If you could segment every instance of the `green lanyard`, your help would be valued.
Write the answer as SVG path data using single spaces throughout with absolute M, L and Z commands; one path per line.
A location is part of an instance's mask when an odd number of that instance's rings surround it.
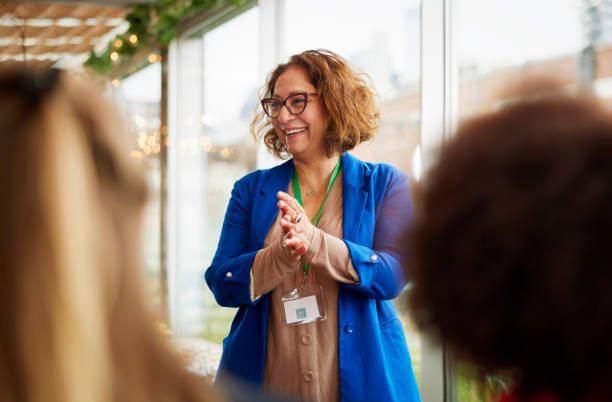
M 338 162 L 334 169 L 332 173 L 329 181 L 324 199 L 317 213 L 311 223 L 315 226 L 317 225 L 323 213 L 331 188 L 337 177 L 341 169 L 341 159 L 339 156 Z M 294 168 L 292 183 L 295 197 L 300 205 L 303 206 L 303 203 L 300 190 L 297 172 L 297 169 Z M 304 262 L 303 268 L 304 276 L 304 280 L 302 286 L 303 288 L 305 286 L 306 280 L 308 274 L 309 264 Z

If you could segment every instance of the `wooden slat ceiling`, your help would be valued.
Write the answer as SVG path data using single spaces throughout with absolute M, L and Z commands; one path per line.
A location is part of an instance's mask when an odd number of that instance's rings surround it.
M 102 48 L 116 35 L 126 30 L 128 26 L 124 19 L 128 10 L 127 2 L 109 1 L 107 6 L 94 1 L 91 5 L 81 1 L 72 4 L 64 2 L 18 2 L 14 1 L 4 2 L 0 0 L 0 67 L 8 67 L 23 66 L 24 61 L 28 66 L 43 67 L 54 65 L 63 68 L 79 68 L 87 58 L 90 50 L 96 46 Z

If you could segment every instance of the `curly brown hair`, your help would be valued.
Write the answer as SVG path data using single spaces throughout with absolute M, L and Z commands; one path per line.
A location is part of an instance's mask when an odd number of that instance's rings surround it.
M 329 121 L 329 125 L 325 138 L 325 147 L 328 156 L 347 151 L 352 149 L 360 143 L 372 139 L 379 125 L 380 114 L 374 100 L 375 92 L 368 84 L 367 75 L 354 72 L 346 61 L 340 56 L 328 50 L 318 49 L 308 50 L 292 56 L 287 63 L 278 65 L 268 76 L 260 94 L 261 98 L 271 97 L 274 93 L 274 88 L 278 77 L 291 67 L 298 67 L 305 70 L 312 85 L 316 87 L 321 99 L 324 110 Z M 269 151 L 278 157 L 285 158 L 290 157 L 283 143 L 278 138 L 271 124 L 271 120 L 259 105 L 249 128 L 256 141 L 262 138 Z
M 519 394 L 527 398 L 537 391 L 552 390 L 564 401 L 578 401 L 594 390 L 612 395 L 612 297 L 612 253 L 612 117 L 594 98 L 584 95 L 557 94 L 515 102 L 496 112 L 476 118 L 460 127 L 456 136 L 442 148 L 437 162 L 423 184 L 418 213 L 406 245 L 412 252 L 410 268 L 414 284 L 409 299 L 417 322 L 422 329 L 438 336 L 452 347 L 459 355 L 485 367 L 513 372 Z

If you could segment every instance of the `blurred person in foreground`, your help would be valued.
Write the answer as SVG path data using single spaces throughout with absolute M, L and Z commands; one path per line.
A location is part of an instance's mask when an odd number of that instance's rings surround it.
M 0 75 L 0 274 L 0 396 L 4 402 L 140 402 L 173 401 L 189 402 L 221 401 L 216 391 L 203 384 L 201 379 L 183 369 L 183 364 L 170 349 L 169 341 L 156 330 L 153 316 L 145 307 L 139 256 L 142 212 L 147 195 L 144 178 L 131 163 L 119 139 L 122 129 L 116 116 L 95 90 L 54 69 L 36 71 L 3 71 Z
M 512 388 L 500 400 L 508 402 L 588 402 L 612 400 L 612 297 L 612 253 L 612 117 L 597 100 L 584 92 L 564 92 L 548 84 L 530 83 L 507 105 L 496 111 L 476 118 L 462 125 L 455 136 L 442 147 L 438 160 L 423 183 L 414 226 L 406 246 L 411 252 L 410 268 L 414 281 L 410 299 L 415 319 L 422 329 L 450 346 L 461 359 L 473 362 L 489 372 L 501 372 L 512 380 Z
M 388 164 L 363 162 L 347 152 L 360 143 L 372 139 L 379 124 L 379 114 L 372 89 L 361 75 L 356 73 L 342 57 L 327 50 L 310 50 L 292 56 L 288 62 L 277 66 L 267 78 L 260 109 L 253 120 L 252 131 L 278 157 L 290 160 L 273 168 L 252 172 L 234 184 L 216 254 L 204 276 L 219 305 L 239 308 L 225 341 L 220 366 L 220 375 L 232 375 L 258 385 L 269 391 L 316 401 L 373 402 L 416 402 L 420 400 L 403 329 L 391 301 L 406 285 L 401 265 L 405 257 L 398 241 L 412 218 L 407 176 Z

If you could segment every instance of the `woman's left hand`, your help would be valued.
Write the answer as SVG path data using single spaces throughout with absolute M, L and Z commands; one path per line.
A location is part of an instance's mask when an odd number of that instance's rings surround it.
M 295 198 L 284 192 L 279 191 L 277 194 L 278 201 L 277 205 L 282 212 L 282 217 L 280 223 L 283 233 L 284 238 L 283 240 L 284 244 L 289 250 L 293 256 L 299 257 L 303 255 L 308 251 L 314 232 L 315 228 L 310 221 L 305 211 Z

